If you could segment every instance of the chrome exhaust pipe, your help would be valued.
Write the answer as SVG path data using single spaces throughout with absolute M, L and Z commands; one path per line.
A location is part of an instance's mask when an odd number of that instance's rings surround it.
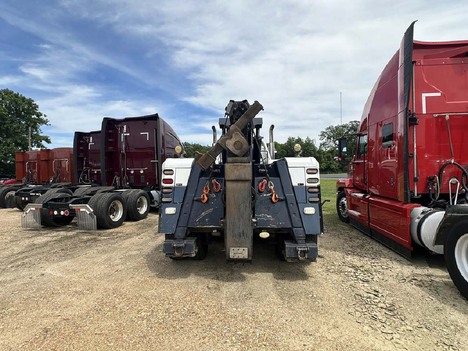
M 275 152 L 274 139 L 273 135 L 274 125 L 271 125 L 269 131 L 269 149 L 270 157 L 273 159 L 275 159 Z
M 213 142 L 212 146 L 214 146 L 216 144 L 217 140 L 217 131 L 215 126 L 213 124 L 212 129 L 213 138 Z

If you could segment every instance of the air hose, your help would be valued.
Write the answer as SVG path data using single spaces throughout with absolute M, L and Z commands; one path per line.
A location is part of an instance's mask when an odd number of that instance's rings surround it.
M 454 165 L 458 167 L 462 172 L 461 182 L 464 190 L 467 192 L 468 192 L 468 187 L 466 183 L 467 183 L 468 177 L 468 172 L 463 166 L 458 163 L 454 161 L 449 161 L 442 165 L 439 171 L 439 181 L 441 185 L 442 183 L 442 178 L 444 169 L 449 165 Z

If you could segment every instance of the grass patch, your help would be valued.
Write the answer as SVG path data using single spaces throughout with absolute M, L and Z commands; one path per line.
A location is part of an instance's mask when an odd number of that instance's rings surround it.
M 336 179 L 321 179 L 320 183 L 321 185 L 321 196 L 322 202 L 329 199 L 329 202 L 325 203 L 322 208 L 324 221 L 324 225 L 325 229 L 329 228 L 331 226 L 336 226 L 342 223 L 339 219 L 336 210 Z

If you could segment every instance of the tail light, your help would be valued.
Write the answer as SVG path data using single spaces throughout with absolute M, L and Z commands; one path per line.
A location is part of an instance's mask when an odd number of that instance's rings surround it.
M 162 199 L 161 201 L 165 203 L 172 202 L 172 198 L 170 194 L 172 194 L 174 185 L 175 172 L 174 169 L 165 169 L 161 172 L 163 173 L 162 184 L 163 185 L 162 190 Z
M 308 168 L 307 170 L 306 168 L 306 173 L 309 174 L 316 174 L 318 173 L 318 169 L 314 168 Z

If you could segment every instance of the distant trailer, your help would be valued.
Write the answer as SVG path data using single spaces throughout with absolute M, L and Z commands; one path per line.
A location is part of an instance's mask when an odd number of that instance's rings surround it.
M 46 149 L 17 152 L 15 156 L 16 168 L 16 182 L 4 186 L 0 188 L 0 207 L 4 208 L 9 207 L 17 207 L 22 208 L 45 191 L 40 189 L 48 189 L 52 186 L 56 187 L 70 184 L 72 179 L 73 165 L 72 161 L 73 149 L 64 147 L 60 148 Z M 21 197 L 16 196 L 16 192 L 24 188 L 24 190 Z M 31 193 L 36 195 L 29 195 Z

